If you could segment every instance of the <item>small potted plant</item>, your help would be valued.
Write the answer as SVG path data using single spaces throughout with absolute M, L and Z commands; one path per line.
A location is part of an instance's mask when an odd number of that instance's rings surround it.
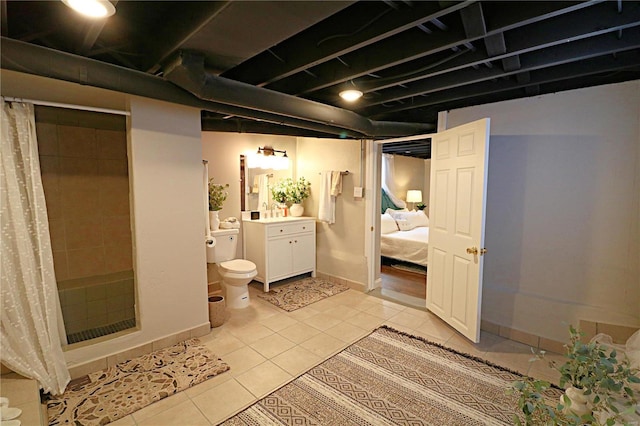
M 213 177 L 209 181 L 209 206 L 210 226 L 211 230 L 218 230 L 220 222 L 218 214 L 228 196 L 228 192 L 229 184 L 215 184 Z
M 292 203 L 291 208 L 291 216 L 302 216 L 304 209 L 301 203 L 310 196 L 310 182 L 303 177 L 302 177 L 295 181 L 289 177 L 285 182 L 286 190 L 286 198 L 288 202 Z
M 426 204 L 422 203 L 420 203 L 416 205 L 416 208 L 420 211 L 422 211 L 426 208 Z
M 286 181 L 281 179 L 276 183 L 272 186 L 270 186 L 271 195 L 273 201 L 281 205 L 287 202 L 287 197 L 287 192 L 286 194 L 287 188 Z
M 519 396 L 518 405 L 520 415 L 514 416 L 514 425 L 576 425 L 589 424 L 608 425 L 627 424 L 627 416 L 634 415 L 637 400 L 633 388 L 638 386 L 640 380 L 637 369 L 631 368 L 629 358 L 621 358 L 615 350 L 596 342 L 582 343 L 581 339 L 582 333 L 570 326 L 570 341 L 565 347 L 567 360 L 562 366 L 552 361 L 549 365 L 560 373 L 559 386 L 566 389 L 557 405 L 548 404 L 544 394 L 552 386 L 549 382 L 528 378 L 513 383 L 512 392 Z M 537 360 L 544 357 L 543 351 L 532 360 Z

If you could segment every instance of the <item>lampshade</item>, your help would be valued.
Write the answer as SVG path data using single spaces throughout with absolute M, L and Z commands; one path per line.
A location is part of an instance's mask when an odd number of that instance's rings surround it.
M 422 202 L 422 191 L 420 190 L 408 190 L 406 200 L 407 202 L 416 203 Z

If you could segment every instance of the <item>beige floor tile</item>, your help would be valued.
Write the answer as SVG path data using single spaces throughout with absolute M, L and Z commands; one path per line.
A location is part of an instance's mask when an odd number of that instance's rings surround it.
M 230 365 L 231 369 L 226 374 L 230 373 L 235 377 L 266 361 L 264 357 L 250 347 L 246 346 L 235 351 L 225 356 L 225 361 Z
M 47 421 L 41 422 L 42 418 L 46 416 L 42 406 L 39 401 L 32 401 L 22 404 L 18 405 L 14 404 L 12 399 L 10 399 L 10 406 L 22 410 L 22 412 L 18 419 L 20 420 L 22 425 L 34 425 L 47 424 Z
M 283 370 L 272 362 L 267 361 L 238 376 L 236 380 L 247 389 L 258 399 L 265 396 L 286 383 L 294 377 Z
M 345 322 L 366 330 L 371 331 L 376 328 L 383 323 L 384 320 L 382 318 L 369 314 L 365 312 L 361 312 L 361 313 L 353 317 L 347 319 Z
M 421 329 L 421 324 L 425 322 L 426 318 L 422 315 L 416 313 L 412 311 L 403 311 L 389 318 L 389 321 L 409 327 L 416 329 Z
M 323 312 L 327 310 L 335 307 L 339 305 L 339 304 L 336 300 L 331 297 L 329 297 L 321 300 L 310 305 L 311 306 L 316 310 L 320 312 Z
M 388 306 L 382 305 L 376 305 L 366 310 L 365 312 L 371 315 L 387 320 L 401 313 L 402 311 L 396 309 Z
M 300 346 L 312 352 L 316 355 L 322 358 L 325 358 L 334 354 L 346 346 L 345 342 L 335 337 L 324 333 L 321 333 L 300 344 Z
M 187 400 L 152 417 L 136 423 L 140 426 L 183 426 L 187 425 L 192 426 L 207 426 L 210 424 L 208 420 L 199 409 L 192 401 L 187 399 Z
M 132 415 L 129 415 L 125 417 L 109 424 L 111 426 L 136 426 L 137 424 L 134 419 Z
M 258 323 L 252 323 L 241 327 L 233 328 L 228 331 L 246 344 L 250 344 L 259 340 L 265 337 L 272 335 L 274 332 L 273 330 Z
M 328 315 L 337 319 L 343 321 L 358 314 L 361 312 L 357 310 L 345 305 L 338 305 L 334 307 L 326 310 L 325 309 L 324 314 Z
M 298 344 L 303 342 L 308 339 L 321 332 L 320 330 L 304 323 L 298 323 L 277 333 L 291 341 Z
M 453 335 L 457 333 L 453 328 L 449 326 L 442 322 L 439 323 L 427 321 L 419 325 L 415 330 L 418 334 L 427 338 L 436 339 L 439 341 L 445 342 L 450 339 Z
M 39 389 L 37 381 L 28 379 L 15 373 L 10 373 L 0 377 L 0 384 L 2 391 L 2 396 L 9 397 L 11 406 L 15 406 L 34 401 L 39 401 Z
M 217 424 L 229 417 L 256 400 L 256 398 L 250 392 L 234 379 L 223 383 L 192 399 L 194 403 L 212 424 Z
M 323 331 L 336 325 L 342 321 L 334 317 L 330 316 L 323 312 L 322 312 L 314 316 L 306 319 L 302 322 L 317 329 Z
M 281 330 L 297 323 L 298 321 L 295 319 L 283 314 L 277 314 L 261 321 L 261 324 L 274 331 L 277 332 Z
M 216 355 L 222 357 L 227 354 L 245 346 L 245 343 L 228 332 L 224 332 L 210 337 L 210 335 L 204 336 L 201 339 L 204 345 Z
M 357 302 L 354 304 L 348 305 L 354 309 L 361 311 L 365 311 L 374 307 L 382 304 L 374 301 L 375 300 L 380 300 L 373 297 L 369 297 L 371 298 L 367 299 Z
M 299 346 L 297 346 L 273 358 L 271 361 L 290 374 L 296 376 L 302 373 L 315 365 L 321 361 L 321 358 L 310 351 Z
M 272 358 L 277 355 L 295 346 L 295 343 L 278 334 L 274 334 L 258 341 L 249 346 L 255 350 L 263 356 L 268 359 Z
M 459 352 L 473 356 L 482 357 L 487 350 L 481 346 L 472 342 L 463 336 L 457 333 L 455 333 L 445 342 L 445 346 L 453 349 Z M 482 342 L 482 336 L 481 339 Z
M 321 312 L 313 308 L 314 307 L 310 305 L 303 308 L 287 313 L 288 316 L 298 321 L 302 321 L 316 315 Z
M 205 381 L 194 386 L 190 387 L 184 391 L 189 398 L 192 398 L 198 395 L 207 391 L 212 388 L 217 386 L 226 381 L 233 379 L 233 375 L 231 373 L 231 369 L 225 372 L 217 375 Z
M 325 333 L 337 338 L 345 342 L 350 343 L 354 342 L 359 339 L 363 337 L 370 332 L 368 331 L 346 322 L 343 322 L 339 324 L 326 330 Z
M 155 416 L 165 411 L 173 408 L 189 400 L 185 392 L 179 392 L 147 406 L 131 414 L 135 421 L 139 423 Z

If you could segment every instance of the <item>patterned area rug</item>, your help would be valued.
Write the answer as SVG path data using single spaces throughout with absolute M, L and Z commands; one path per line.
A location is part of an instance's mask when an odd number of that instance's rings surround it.
M 88 375 L 89 383 L 68 388 L 62 395 L 48 401 L 47 406 L 49 425 L 104 425 L 122 418 L 152 403 L 204 381 L 228 370 L 229 366 L 203 346 L 199 345 L 199 339 L 191 339 L 167 348 L 147 354 Z
M 272 289 L 267 293 L 258 294 L 258 296 L 286 311 L 290 312 L 298 309 L 349 289 L 347 285 L 330 282 L 322 279 L 314 278 L 304 278 L 304 279 L 285 284 Z
M 394 425 L 511 425 L 517 405 L 517 397 L 505 393 L 512 382 L 522 377 L 518 374 L 426 341 L 386 327 L 382 327 L 301 376 L 223 423 L 227 426 L 256 425 Z M 557 401 L 561 391 L 549 395 L 550 401 Z

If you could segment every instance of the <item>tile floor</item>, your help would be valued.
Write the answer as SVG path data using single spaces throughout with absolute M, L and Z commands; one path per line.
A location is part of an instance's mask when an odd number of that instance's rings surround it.
M 146 407 L 112 424 L 116 426 L 130 425 L 177 426 L 215 425 L 248 406 L 383 324 L 488 360 L 500 365 L 537 377 L 552 380 L 557 379 L 544 362 L 528 363 L 532 355 L 529 347 L 483 331 L 480 344 L 473 345 L 432 314 L 352 290 L 347 291 L 290 313 L 286 312 L 255 296 L 259 290 L 251 287 L 251 306 L 242 310 L 228 310 L 226 322 L 199 340 L 231 366 L 231 370 L 205 382 Z M 562 357 L 550 353 L 547 358 Z

